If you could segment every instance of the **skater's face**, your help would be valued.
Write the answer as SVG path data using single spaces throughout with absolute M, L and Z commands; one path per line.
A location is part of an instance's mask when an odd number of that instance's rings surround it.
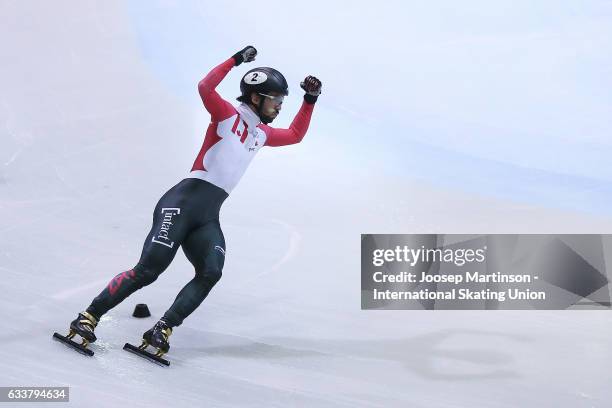
M 284 96 L 276 92 L 271 92 L 267 94 L 252 94 L 252 100 L 254 105 L 258 107 L 261 102 L 263 105 L 261 111 L 262 115 L 265 116 L 271 120 L 275 119 L 279 114 L 282 107 Z

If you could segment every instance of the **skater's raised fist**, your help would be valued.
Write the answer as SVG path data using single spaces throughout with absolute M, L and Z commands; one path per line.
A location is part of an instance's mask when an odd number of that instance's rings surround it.
M 304 99 L 309 103 L 315 103 L 318 97 L 321 93 L 322 86 L 322 82 L 317 78 L 313 76 L 307 76 L 300 84 L 301 88 L 306 92 Z
M 320 80 L 313 76 L 307 76 L 300 84 L 301 88 L 308 94 L 314 96 L 319 96 L 321 93 L 322 84 Z
M 245 48 L 233 55 L 233 57 L 235 61 L 235 65 L 237 66 L 244 62 L 250 62 L 254 61 L 257 54 L 257 50 L 252 46 L 247 46 Z

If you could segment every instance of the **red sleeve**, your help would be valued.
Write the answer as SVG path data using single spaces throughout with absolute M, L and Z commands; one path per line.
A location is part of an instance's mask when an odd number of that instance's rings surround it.
M 265 146 L 271 146 L 273 147 L 294 144 L 301 142 L 305 135 L 309 125 L 313 110 L 315 104 L 310 104 L 304 101 L 300 109 L 288 129 L 278 129 L 267 126 L 263 126 L 265 132 L 267 137 L 266 139 Z
M 232 57 L 214 68 L 199 82 L 198 87 L 199 92 L 205 107 L 211 115 L 213 121 L 217 122 L 228 118 L 235 114 L 235 110 L 233 106 L 219 95 L 215 89 L 235 65 L 235 61 Z

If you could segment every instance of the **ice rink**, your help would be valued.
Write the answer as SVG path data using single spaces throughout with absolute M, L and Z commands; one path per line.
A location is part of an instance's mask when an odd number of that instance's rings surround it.
M 70 407 L 168 407 L 611 407 L 612 317 L 609 310 L 529 311 L 361 311 L 360 306 L 360 233 L 612 233 L 610 152 L 611 3 L 587 0 L 581 7 L 569 2 L 469 2 L 458 11 L 449 0 L 430 7 L 421 2 L 368 4 L 314 3 L 307 5 L 173 2 L 0 1 L 0 291 L 0 386 L 70 386 Z M 262 149 L 221 210 L 221 223 L 228 248 L 222 279 L 202 305 L 171 335 L 170 368 L 161 368 L 122 350 L 124 342 L 136 343 L 164 312 L 194 271 L 181 252 L 155 283 L 137 292 L 104 317 L 96 330 L 95 357 L 87 358 L 50 339 L 54 331 L 62 333 L 114 275 L 136 265 L 158 197 L 188 174 L 210 119 L 199 98 L 196 84 L 210 69 L 250 43 L 260 50 L 256 64 L 278 67 L 290 81 L 290 95 L 275 126 L 287 127 L 301 103 L 300 79 L 313 73 L 325 83 L 306 138 L 296 146 Z M 231 102 L 238 94 L 239 79 L 252 65 L 235 68 L 218 89 Z M 154 317 L 140 320 L 130 316 L 136 303 L 147 303 Z M 518 68 L 511 74 L 506 66 L 514 60 Z

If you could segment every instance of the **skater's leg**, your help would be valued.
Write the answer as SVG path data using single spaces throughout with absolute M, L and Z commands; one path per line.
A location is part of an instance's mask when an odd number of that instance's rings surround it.
M 162 199 L 155 209 L 152 228 L 145 241 L 139 262 L 134 268 L 116 275 L 102 292 L 93 300 L 87 311 L 99 319 L 104 314 L 116 306 L 135 291 L 155 281 L 160 274 L 170 265 L 181 243 L 189 231 L 190 225 L 186 212 L 177 207 L 166 207 L 167 200 Z
M 164 315 L 163 320 L 171 327 L 177 326 L 199 306 L 222 276 L 222 272 L 225 256 L 225 241 L 218 220 L 214 220 L 193 231 L 187 236 L 182 245 L 184 253 L 195 268 L 195 277 L 180 291 L 171 307 Z

